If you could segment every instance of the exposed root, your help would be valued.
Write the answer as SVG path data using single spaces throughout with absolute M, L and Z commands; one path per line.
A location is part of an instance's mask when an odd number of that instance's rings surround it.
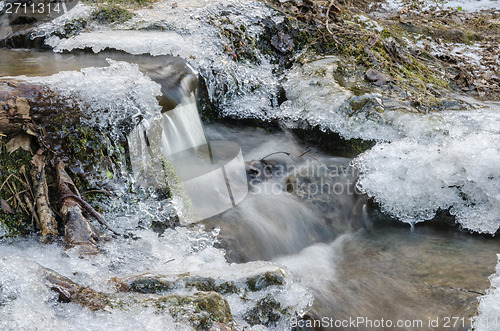
M 57 164 L 57 172 L 58 176 L 57 180 L 59 193 L 62 197 L 60 211 L 65 223 L 64 227 L 66 243 L 68 248 L 75 247 L 79 247 L 80 254 L 96 254 L 100 252 L 98 244 L 99 236 L 96 230 L 83 215 L 81 206 L 76 199 L 76 195 L 69 189 L 67 179 L 69 176 L 64 169 L 66 167 L 62 161 Z
M 57 228 L 57 223 L 53 211 L 51 210 L 48 195 L 48 187 L 45 174 L 45 158 L 42 154 L 43 150 L 39 150 L 32 160 L 34 167 L 32 170 L 33 174 L 33 181 L 35 186 L 37 187 L 35 195 L 36 210 L 38 214 L 37 223 L 38 227 L 41 231 L 42 235 L 42 239 L 44 243 L 51 242 L 53 238 L 57 237 L 58 233 Z M 33 216 L 35 210 L 32 210 Z

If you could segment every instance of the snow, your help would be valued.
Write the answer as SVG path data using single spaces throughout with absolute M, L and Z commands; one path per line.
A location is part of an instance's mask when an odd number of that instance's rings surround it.
M 441 1 L 425 0 L 423 1 L 419 1 L 419 5 L 422 9 L 426 8 L 435 7 L 437 3 L 439 3 L 439 7 L 453 9 L 457 9 L 461 8 L 461 10 L 473 12 L 474 11 L 493 9 L 498 9 L 500 6 L 499 0 L 447 0 Z M 389 10 L 397 10 L 406 6 L 408 4 L 403 0 L 385 0 L 384 7 Z

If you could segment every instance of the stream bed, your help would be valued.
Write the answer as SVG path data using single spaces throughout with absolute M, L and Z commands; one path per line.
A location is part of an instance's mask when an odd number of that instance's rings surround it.
M 137 86 L 137 95 L 149 95 L 136 103 L 143 105 L 154 103 L 157 86 L 145 74 L 162 87 L 169 83 L 160 68 L 175 58 L 168 53 L 192 60 L 190 64 L 201 68 L 209 62 L 212 72 L 202 73 L 208 82 L 208 95 L 217 96 L 217 88 L 227 83 L 227 95 L 245 86 L 222 104 L 225 114 L 233 119 L 213 119 L 203 123 L 206 139 L 237 142 L 249 168 L 263 166 L 263 158 L 274 166 L 265 177 L 249 177 L 249 196 L 234 208 L 190 226 L 163 229 L 161 237 L 151 231 L 151 220 L 176 213 L 177 201 L 160 201 L 150 192 L 130 192 L 129 183 L 113 183 L 114 197 L 102 207 L 109 225 L 128 235 L 103 244 L 103 254 L 82 259 L 74 250 L 65 250 L 61 242 L 43 245 L 36 236 L 0 239 L 0 326 L 3 329 L 106 329 L 188 330 L 192 328 L 168 315 L 157 314 L 152 308 L 131 313 L 120 309 L 94 312 L 74 304 L 59 303 L 44 285 L 35 262 L 96 290 L 110 291 L 112 277 L 126 278 L 144 273 L 181 275 L 201 273 L 235 279 L 252 271 L 279 266 L 286 270 L 287 286 L 250 294 L 251 297 L 226 296 L 237 325 L 260 331 L 247 317 L 253 303 L 271 296 L 293 313 L 268 325 L 271 330 L 286 330 L 305 322 L 321 321 L 315 329 L 393 330 L 398 320 L 404 323 L 395 329 L 470 330 L 480 298 L 490 286 L 488 278 L 494 272 L 500 241 L 491 234 L 497 230 L 498 208 L 494 196 L 498 180 L 489 185 L 483 179 L 488 171 L 497 175 L 499 103 L 459 98 L 475 106 L 457 115 L 450 110 L 434 115 L 396 114 L 390 110 L 376 118 L 355 114 L 352 122 L 333 111 L 354 95 L 331 81 L 332 76 L 316 74 L 320 66 L 330 70 L 338 65 L 336 57 L 317 59 L 301 66 L 293 65 L 282 85 L 289 99 L 269 112 L 270 104 L 274 107 L 277 78 L 270 73 L 272 65 L 264 60 L 258 71 L 204 56 L 203 35 L 156 45 L 160 31 L 132 33 L 126 36 L 116 31 L 84 33 L 73 39 L 49 40 L 59 53 L 50 50 L 0 49 L 0 77 L 27 76 L 42 82 L 47 75 L 52 86 L 64 87 L 67 81 L 73 94 L 88 90 L 87 96 L 101 89 L 101 86 L 89 87 L 78 80 L 87 76 L 91 84 L 102 84 L 102 91 L 117 91 L 113 98 L 122 96 L 120 81 L 100 80 L 100 76 L 123 72 L 136 76 L 125 77 L 123 86 Z M 342 133 L 344 137 L 370 139 L 383 136 L 374 148 L 356 157 L 333 154 L 321 143 L 303 139 L 310 127 L 292 124 L 302 118 L 323 129 Z M 419 223 L 439 209 L 451 206 L 465 229 L 435 221 Z M 81 75 L 61 72 L 100 66 L 104 71 L 90 69 Z M 380 204 L 377 208 L 356 184 L 359 178 L 363 189 Z M 457 197 L 468 193 L 476 203 L 468 205 Z M 280 119 L 285 125 L 262 125 L 262 129 L 255 124 Z M 439 171 L 429 168 L 433 161 L 448 164 Z M 355 328 L 342 322 L 364 318 Z M 92 102 L 114 102 L 96 94 Z M 267 15 L 267 9 L 256 6 L 259 15 Z M 158 19 L 145 9 L 143 14 L 151 20 Z M 232 73 L 223 77 L 224 82 L 216 81 L 225 70 Z M 314 111 L 301 113 L 302 106 Z M 378 95 L 370 95 L 369 100 L 378 100 Z M 401 154 L 409 157 L 400 163 Z M 440 152 L 443 145 L 450 153 Z M 105 49 L 108 43 L 116 50 Z M 129 66 L 126 62 L 138 64 L 138 67 Z M 248 122 L 234 117 L 258 121 Z M 179 50 L 184 41 L 188 46 Z M 297 316 L 307 314 L 302 321 Z

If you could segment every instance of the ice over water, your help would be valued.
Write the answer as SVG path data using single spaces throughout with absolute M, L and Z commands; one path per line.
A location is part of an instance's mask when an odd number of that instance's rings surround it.
M 161 108 L 156 98 L 161 95 L 161 86 L 154 82 L 148 77 L 141 73 L 137 65 L 108 59 L 109 66 L 100 68 L 91 67 L 76 71 L 65 71 L 46 77 L 36 77 L 30 78 L 24 77 L 25 80 L 45 84 L 62 96 L 71 100 L 76 100 L 86 116 L 84 118 L 88 125 L 109 129 L 114 135 L 119 135 L 122 128 L 116 125 L 123 125 L 126 121 L 137 123 L 141 118 L 156 117 L 161 116 Z

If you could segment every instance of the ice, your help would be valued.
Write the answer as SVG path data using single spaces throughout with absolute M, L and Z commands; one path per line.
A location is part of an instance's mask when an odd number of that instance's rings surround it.
M 123 311 L 118 308 L 103 312 L 93 312 L 77 305 L 57 302 L 55 294 L 45 284 L 39 265 L 50 268 L 82 285 L 91 287 L 96 290 L 111 293 L 115 291 L 109 281 L 113 276 L 123 279 L 145 273 L 171 275 L 188 274 L 238 282 L 243 277 L 250 277 L 261 272 L 280 270 L 276 265 L 270 262 L 255 262 L 239 265 L 231 265 L 226 262 L 222 250 L 213 247 L 214 233 L 178 228 L 174 230 L 168 230 L 160 237 L 149 230 L 135 230 L 135 240 L 118 238 L 104 245 L 105 253 L 82 259 L 74 250 L 65 250 L 60 244 L 43 245 L 33 240 L 17 240 L 1 246 L 0 254 L 0 329 L 25 329 L 30 330 L 51 328 L 74 330 L 97 330 L 108 329 L 133 330 L 147 326 L 153 330 L 161 329 L 170 330 L 191 330 L 187 325 L 173 321 L 168 314 L 160 315 L 153 309 L 142 309 L 136 313 Z M 287 284 L 283 286 L 271 286 L 262 291 L 250 292 L 244 299 L 236 293 L 225 295 L 230 305 L 232 313 L 240 328 L 247 325 L 242 316 L 264 297 L 269 296 L 281 303 L 282 307 L 298 313 L 308 308 L 312 301 L 312 296 L 303 286 L 293 281 L 289 273 L 284 269 Z M 281 330 L 288 321 L 286 316 L 273 330 Z M 188 293 L 180 287 L 175 293 Z
M 238 113 L 249 117 L 263 116 L 275 101 L 278 93 L 278 78 L 273 73 L 274 65 L 270 63 L 270 59 L 255 48 L 257 62 L 245 59 L 233 60 L 224 47 L 232 42 L 222 34 L 223 29 L 236 30 L 243 26 L 248 37 L 258 43 L 259 34 L 263 31 L 262 22 L 266 19 L 277 22 L 283 18 L 263 3 L 246 0 L 234 0 L 228 1 L 210 0 L 203 3 L 192 1 L 184 1 L 174 9 L 170 1 L 157 2 L 151 9 L 142 9 L 135 12 L 136 16 L 131 20 L 111 30 L 104 27 L 94 27 L 68 39 L 62 39 L 55 35 L 47 35 L 46 43 L 57 51 L 70 51 L 78 49 L 89 49 L 98 52 L 108 48 L 120 50 L 133 54 L 174 55 L 184 58 L 205 78 L 210 99 L 228 111 L 227 115 Z
M 438 5 L 436 6 L 448 9 L 456 9 L 460 8 L 465 11 L 475 11 L 493 9 L 497 9 L 500 7 L 500 3 L 496 0 L 449 0 L 439 1 L 439 5 L 437 1 L 426 0 L 424 1 L 419 1 L 419 6 L 423 9 Z M 407 5 L 407 1 L 395 0 L 386 0 L 384 3 L 384 7 L 390 10 L 397 10 L 402 8 Z
M 191 328 L 167 315 L 158 315 L 155 310 L 144 309 L 136 313 L 126 312 L 117 308 L 106 312 L 93 312 L 77 305 L 57 302 L 54 293 L 47 288 L 41 275 L 39 265 L 52 269 L 80 284 L 104 292 L 115 292 L 109 279 L 116 277 L 123 279 L 144 273 L 170 275 L 192 274 L 237 281 L 246 275 L 252 275 L 259 271 L 276 270 L 276 264 L 269 262 L 257 262 L 241 265 L 232 265 L 227 263 L 222 249 L 215 248 L 218 231 L 205 231 L 202 226 L 180 227 L 166 230 L 161 236 L 151 230 L 152 221 L 163 221 L 175 215 L 183 219 L 181 199 L 177 196 L 160 201 L 154 190 L 137 187 L 126 175 L 110 183 L 115 197 L 99 202 L 99 207 L 110 226 L 125 235 L 100 244 L 103 253 L 89 257 L 81 257 L 77 249 L 65 250 L 62 242 L 45 245 L 40 243 L 36 237 L 9 239 L 1 239 L 0 251 L 0 329 L 47 329 L 51 328 L 74 330 L 78 329 L 91 330 L 110 329 L 133 330 L 141 328 L 175 330 L 186 330 Z M 157 116 L 161 112 L 156 98 L 160 93 L 160 86 L 142 74 L 136 65 L 109 60 L 109 67 L 83 69 L 79 71 L 69 71 L 46 77 L 22 78 L 34 82 L 46 84 L 63 96 L 78 101 L 82 109 L 89 114 L 88 123 L 118 134 L 122 128 L 116 124 L 131 118 Z M 263 298 L 270 297 L 277 301 L 289 312 L 271 329 L 282 330 L 289 322 L 290 315 L 298 314 L 307 310 L 312 303 L 312 295 L 284 269 L 286 284 L 278 286 L 271 286 L 243 297 L 236 293 L 226 295 L 234 318 L 241 328 L 248 326 L 243 316 Z M 186 293 L 187 289 L 180 288 L 178 293 Z
M 478 312 L 474 319 L 473 326 L 475 330 L 480 331 L 497 330 L 500 326 L 500 254 L 497 255 L 499 261 L 496 267 L 496 273 L 489 276 L 491 286 L 481 298 L 480 296 L 479 303 Z
M 154 82 L 148 77 L 141 73 L 137 65 L 124 62 L 119 62 L 109 59 L 109 66 L 100 68 L 85 68 L 80 71 L 65 71 L 46 77 L 20 77 L 26 80 L 46 85 L 63 97 L 77 102 L 84 115 L 83 119 L 89 126 L 96 126 L 104 130 L 108 130 L 116 137 L 123 134 L 123 126 L 137 123 L 140 118 L 159 117 L 161 109 L 156 97 L 161 95 L 161 86 Z
M 494 234 L 500 226 L 500 170 L 497 165 L 500 161 L 500 114 L 495 110 L 482 110 L 458 113 L 450 112 L 443 112 L 440 117 L 440 130 L 425 135 L 417 130 L 407 137 L 388 143 L 381 143 L 357 158 L 354 162 L 362 173 L 358 183 L 359 187 L 379 202 L 383 210 L 391 215 L 411 224 L 431 219 L 439 208 L 445 210 L 451 207 L 450 212 L 463 227 L 477 232 Z

